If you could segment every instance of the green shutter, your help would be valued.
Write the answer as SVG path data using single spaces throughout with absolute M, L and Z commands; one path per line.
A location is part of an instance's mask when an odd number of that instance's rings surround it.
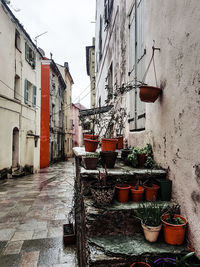
M 34 108 L 36 105 L 36 101 L 37 91 L 37 87 L 35 86 L 33 86 L 33 104 Z
M 24 94 L 24 101 L 27 105 L 28 103 L 28 87 L 29 83 L 28 80 L 25 79 L 25 83 Z

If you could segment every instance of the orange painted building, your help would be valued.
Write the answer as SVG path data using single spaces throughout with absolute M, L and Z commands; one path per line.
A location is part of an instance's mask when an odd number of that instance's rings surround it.
M 64 142 L 65 138 L 64 119 L 64 90 L 66 89 L 66 85 L 58 68 L 53 60 L 45 58 L 41 63 L 41 123 L 40 146 L 40 168 L 48 167 L 50 162 L 58 161 L 64 158 Z
M 40 146 L 40 168 L 48 167 L 49 163 L 49 146 L 50 138 L 49 140 L 50 135 L 49 131 L 50 131 L 49 125 L 50 109 L 49 111 L 50 103 L 50 64 L 45 64 L 45 60 L 41 65 L 41 125 Z

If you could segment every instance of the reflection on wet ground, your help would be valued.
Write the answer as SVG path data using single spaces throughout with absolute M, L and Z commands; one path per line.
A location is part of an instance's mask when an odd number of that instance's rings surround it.
M 76 252 L 74 246 L 64 247 L 62 237 L 62 225 L 67 222 L 67 216 L 71 209 L 72 204 L 75 170 L 72 158 L 70 161 L 55 164 L 43 170 L 39 173 L 15 179 L 8 179 L 0 182 L 0 267 L 17 267 L 40 266 L 71 267 L 76 266 Z

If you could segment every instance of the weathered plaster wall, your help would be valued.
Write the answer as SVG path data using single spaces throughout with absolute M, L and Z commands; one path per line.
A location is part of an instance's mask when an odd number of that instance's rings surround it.
M 25 42 L 28 42 L 35 52 L 35 50 L 30 42 L 14 20 L 1 4 L 0 7 L 1 34 L 0 35 L 0 56 L 1 60 L 0 69 L 0 120 L 1 124 L 0 137 L 0 169 L 5 168 L 10 168 L 12 164 L 12 138 L 13 130 L 16 126 L 19 131 L 19 165 L 23 166 L 26 164 L 30 164 L 34 166 L 34 171 L 39 170 L 39 157 L 40 145 L 38 141 L 37 147 L 33 147 L 34 145 L 34 138 L 28 141 L 27 134 L 28 131 L 32 131 L 33 134 L 40 135 L 40 96 L 41 78 L 40 80 L 41 66 L 40 55 L 36 52 L 36 65 L 34 70 L 25 59 Z M 27 80 L 37 87 L 36 107 L 32 107 L 31 103 L 25 104 L 24 99 L 24 90 L 25 78 Z M 15 28 L 20 32 L 20 48 L 21 52 L 15 48 Z M 15 77 L 16 73 L 19 77 L 19 89 L 15 95 L 14 91 Z M 30 152 L 30 147 L 34 148 Z
M 146 136 L 145 140 L 152 143 L 156 161 L 165 168 L 169 168 L 169 177 L 173 182 L 173 196 L 181 205 L 182 213 L 187 217 L 189 224 L 189 235 L 193 242 L 196 251 L 200 257 L 200 233 L 199 229 L 200 211 L 200 160 L 199 156 L 200 146 L 200 62 L 199 54 L 200 48 L 199 32 L 200 18 L 200 6 L 198 0 L 184 0 L 186 1 L 172 0 L 165 1 L 159 0 L 146 1 L 146 34 L 147 57 L 146 64 L 148 64 L 152 51 L 153 40 L 155 40 L 155 46 L 161 48 L 161 52 L 155 51 L 155 62 L 158 85 L 163 88 L 163 95 L 153 104 L 146 104 Z M 147 76 L 147 83 L 155 86 L 155 80 L 152 66 Z

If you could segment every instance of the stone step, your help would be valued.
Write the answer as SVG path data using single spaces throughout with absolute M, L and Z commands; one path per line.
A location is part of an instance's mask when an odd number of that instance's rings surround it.
M 171 257 L 176 258 L 177 255 L 184 254 L 188 252 L 186 245 L 178 246 L 173 246 L 166 244 L 163 240 L 159 240 L 155 243 L 150 243 L 145 240 L 143 234 L 138 233 L 131 236 L 106 236 L 94 237 L 88 238 L 87 242 L 89 251 L 88 256 L 88 266 L 99 267 L 108 266 L 106 267 L 117 266 L 130 266 L 133 262 L 140 261 L 144 261 L 150 264 L 155 260 L 161 257 Z
M 111 204 L 100 208 L 95 206 L 95 204 L 93 200 L 89 198 L 84 198 L 85 225 L 86 225 L 87 236 L 115 235 L 117 234 L 128 235 L 136 233 L 142 233 L 141 223 L 139 219 L 135 217 L 135 212 L 133 212 L 139 208 L 139 203 L 134 202 L 122 203 L 115 201 Z M 160 206 L 165 207 L 173 205 L 175 203 L 171 202 L 157 201 L 156 203 Z M 142 203 L 147 203 L 146 201 Z

